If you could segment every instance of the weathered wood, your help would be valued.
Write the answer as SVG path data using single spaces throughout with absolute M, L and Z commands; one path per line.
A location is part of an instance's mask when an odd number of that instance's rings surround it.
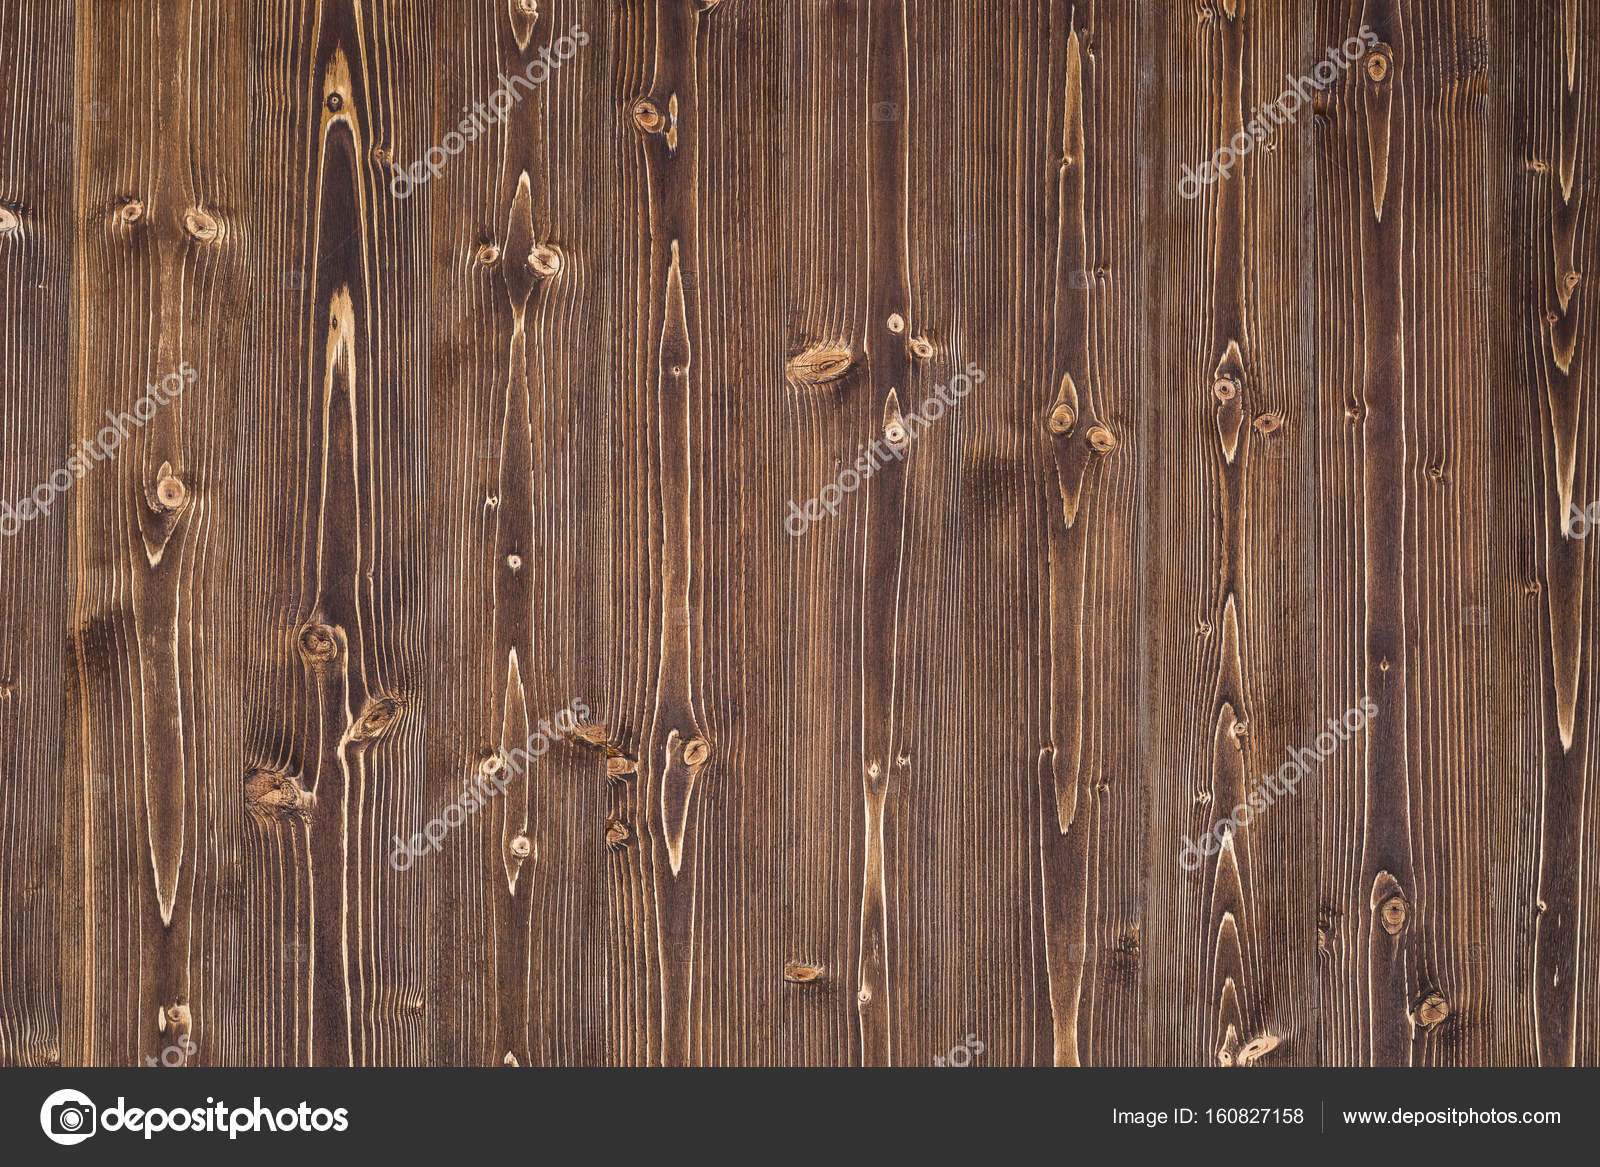
M 0 1063 L 327 1065 L 1567 1065 L 1599 1062 L 1600 812 L 1594 762 L 1595 548 L 1580 512 L 1600 495 L 1585 282 L 1592 274 L 1600 9 L 1587 0 L 1519 4 L 1221 0 L 1195 7 L 1040 0 L 468 0 L 0 1 L 0 500 L 14 505 L 79 456 L 51 510 L 0 528 Z M 1187 177 L 1240 134 L 1249 140 L 1223 178 Z M 110 414 L 126 413 L 114 458 L 83 454 Z
M 0 504 L 0 697 L 0 846 L 0 1064 L 49 1065 L 79 1060 L 67 1046 L 82 1010 L 63 1001 L 63 985 L 79 983 L 82 928 L 78 878 L 62 864 L 68 840 L 82 835 L 82 792 L 63 779 L 67 605 L 64 583 L 71 502 L 58 496 L 51 516 L 24 522 L 14 507 L 61 466 L 73 437 L 72 377 L 73 137 L 76 116 L 95 117 L 96 107 L 81 110 L 75 97 L 71 4 L 0 3 L 0 116 L 7 130 L 0 156 Z

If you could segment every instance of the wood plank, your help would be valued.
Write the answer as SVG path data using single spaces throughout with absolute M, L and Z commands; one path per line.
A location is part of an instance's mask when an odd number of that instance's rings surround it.
M 612 1046 L 603 981 L 591 972 L 601 961 L 607 885 L 632 842 L 607 844 L 607 752 L 561 730 L 555 719 L 568 708 L 590 729 L 607 724 L 610 694 L 603 685 L 609 578 L 594 566 L 606 561 L 612 477 L 608 470 L 613 401 L 606 348 L 594 345 L 589 320 L 609 312 L 614 275 L 609 161 L 617 128 L 608 112 L 611 19 L 602 5 L 545 5 L 534 15 L 513 4 L 487 3 L 434 13 L 438 66 L 431 141 L 438 142 L 476 107 L 485 126 L 418 195 L 432 205 L 432 264 L 448 276 L 435 286 L 429 419 L 430 643 L 453 647 L 429 656 L 431 736 L 424 817 L 436 817 L 492 759 L 487 804 L 404 877 L 430 894 L 435 935 L 457 938 L 436 948 L 429 981 L 463 988 L 434 1015 L 437 1056 L 449 1062 L 529 1065 L 603 1062 Z
M 76 915 L 75 899 L 59 874 L 63 836 L 73 830 L 78 811 L 67 804 L 62 784 L 65 652 L 60 631 L 66 620 L 65 570 L 72 501 L 49 482 L 76 447 L 71 392 L 71 297 L 73 228 L 73 42 L 71 6 L 65 3 L 0 3 L 0 123 L 6 127 L 6 147 L 0 151 L 0 774 L 6 778 L 0 825 L 7 860 L 0 867 L 0 1065 L 53 1065 L 69 1059 L 62 991 L 77 980 L 75 947 L 62 944 L 58 923 Z M 71 467 L 66 483 L 70 491 L 80 479 Z M 42 502 L 49 514 L 30 514 Z
M 70 669 L 64 797 L 76 806 L 61 875 L 82 903 L 60 939 L 73 953 L 66 1058 L 76 1062 L 138 1065 L 175 1047 L 180 1055 L 222 1060 L 236 1016 L 223 979 L 243 903 L 233 892 L 241 822 L 226 810 L 239 797 L 237 671 L 231 653 L 240 612 L 228 583 L 238 500 L 233 476 L 234 420 L 228 396 L 240 373 L 244 321 L 232 308 L 248 285 L 240 207 L 248 191 L 243 155 L 208 128 L 211 68 L 227 70 L 240 36 L 240 13 L 209 20 L 198 5 L 171 1 L 140 7 L 95 2 L 76 8 L 77 100 L 91 115 L 78 121 L 75 202 L 73 429 L 112 451 L 76 488 L 68 565 Z
M 251 347 L 259 357 L 239 396 L 240 494 L 257 503 L 241 519 L 239 577 L 249 656 L 240 682 L 249 728 L 242 779 L 248 831 L 246 886 L 257 888 L 250 940 L 265 976 L 252 993 L 259 1019 L 252 1058 L 293 1065 L 408 1064 L 427 1062 L 431 1045 L 426 886 L 399 878 L 389 864 L 393 837 L 420 829 L 426 716 L 426 466 L 430 204 L 425 197 L 398 199 L 391 185 L 395 167 L 420 157 L 432 124 L 430 30 L 424 5 L 387 5 L 381 16 L 346 0 L 252 7 L 246 34 L 260 62 L 254 132 L 272 148 L 280 177 L 249 189 L 264 297 L 252 316 Z

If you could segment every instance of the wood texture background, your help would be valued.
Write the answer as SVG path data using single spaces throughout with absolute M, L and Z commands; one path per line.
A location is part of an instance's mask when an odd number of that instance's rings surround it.
M 1562 514 L 1600 497 L 1600 431 L 1589 280 L 1600 273 L 1600 7 L 1588 0 L 1204 0 L 1192 2 L 833 0 L 0 0 L 0 498 L 15 502 L 62 465 L 70 446 L 186 360 L 199 381 L 0 548 L 0 1064 L 135 1064 L 187 1044 L 194 1064 L 926 1065 L 975 1035 L 977 1065 L 1600 1063 L 1595 539 L 1574 538 Z M 391 836 L 421 830 L 489 758 L 576 698 L 590 708 L 588 742 L 562 742 L 409 870 L 390 867 Z M 1175 860 L 1253 781 L 1366 694 L 1382 711 L 1368 731 L 1192 873 Z M 1200 199 L 1179 197 L 1177 178 L 1362 24 L 1382 43 Z M 973 363 L 986 380 L 803 538 L 783 523 L 905 409 Z M 589 41 L 408 199 L 390 179 L 574 24 Z

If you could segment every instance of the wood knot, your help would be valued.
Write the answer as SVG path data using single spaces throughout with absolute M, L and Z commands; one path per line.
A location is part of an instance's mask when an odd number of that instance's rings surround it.
M 1365 70 L 1368 77 L 1373 83 L 1382 83 L 1390 74 L 1390 55 L 1387 48 L 1381 47 L 1368 58 L 1365 66 Z
M 483 243 L 476 252 L 476 263 L 486 267 L 491 266 L 498 262 L 501 253 L 498 247 L 490 243 Z
M 338 652 L 338 642 L 333 628 L 324 624 L 312 624 L 302 630 L 299 640 L 300 651 L 307 660 L 314 663 L 324 663 L 334 659 Z
M 920 359 L 930 359 L 934 354 L 934 346 L 924 336 L 917 336 L 910 340 L 909 345 L 911 352 Z
M 537 18 L 538 10 L 537 0 L 516 0 L 518 9 L 521 14 L 530 18 Z
M 505 563 L 508 569 L 514 573 L 519 572 L 523 565 L 523 561 L 521 556 L 514 553 L 505 556 Z
M 1238 1067 L 1247 1067 L 1255 1064 L 1278 1046 L 1282 1040 L 1278 1035 L 1268 1033 L 1255 1038 L 1238 1051 L 1234 1064 Z
M 504 766 L 504 761 L 499 752 L 492 750 L 486 750 L 481 758 L 478 768 L 480 772 L 486 776 L 491 776 L 501 770 Z
M 156 484 L 155 495 L 160 506 L 169 511 L 176 511 L 184 505 L 188 495 L 186 486 L 180 478 L 170 473 L 161 477 Z
M 560 253 L 554 248 L 544 243 L 534 247 L 528 256 L 528 265 L 535 274 L 545 279 L 559 273 L 562 263 Z
M 1384 931 L 1391 936 L 1398 935 L 1405 927 L 1408 915 L 1408 906 L 1404 898 L 1396 895 L 1384 901 L 1380 908 L 1380 923 Z
M 190 1008 L 181 1001 L 167 1007 L 164 1014 L 165 1026 L 178 1027 L 192 1027 L 192 1016 Z
M 344 102 L 342 94 L 335 92 L 329 94 L 326 99 L 326 105 L 329 111 L 333 112 L 337 112 L 342 109 Z
M 1240 387 L 1239 381 L 1231 375 L 1224 375 L 1217 378 L 1213 383 L 1212 391 L 1217 400 L 1225 402 L 1231 400 L 1238 394 Z
M 708 743 L 703 738 L 695 738 L 688 742 L 684 751 L 684 760 L 689 766 L 694 767 L 700 766 L 706 761 L 709 751 Z
M 1282 423 L 1281 417 L 1275 413 L 1269 412 L 1259 415 L 1253 422 L 1254 428 L 1263 435 L 1272 433 L 1278 429 Z
M 900 420 L 896 418 L 887 423 L 884 430 L 884 438 L 893 446 L 899 447 L 908 443 L 908 434 Z
M 1448 1002 L 1437 993 L 1430 993 L 1420 1000 L 1415 1007 L 1414 1016 L 1416 1024 L 1425 1030 L 1431 1030 L 1445 1020 L 1452 1013 Z
M 1581 274 L 1575 271 L 1568 271 L 1562 278 L 1563 286 L 1566 294 L 1570 296 L 1581 282 Z
M 1116 449 L 1118 445 L 1118 440 L 1109 428 L 1103 425 L 1097 425 L 1090 428 L 1086 435 L 1086 439 L 1091 449 L 1098 453 L 1107 453 Z
M 608 757 L 618 755 L 622 752 L 610 744 L 608 732 L 604 726 L 590 723 L 582 725 L 574 732 L 574 738 L 584 745 L 605 751 Z
M 1343 912 L 1333 905 L 1326 903 L 1319 905 L 1316 920 L 1317 930 L 1316 948 L 1318 959 L 1331 960 L 1340 943 L 1343 917 Z
M 259 819 L 265 821 L 303 818 L 313 805 L 313 795 L 301 788 L 298 777 L 264 769 L 254 769 L 247 774 L 245 785 L 245 802 L 249 811 Z
M 608 848 L 614 850 L 623 849 L 630 837 L 630 832 L 625 823 L 615 818 L 611 818 L 606 821 L 605 828 L 605 840 Z
M 0 235 L 17 229 L 20 224 L 18 217 L 8 208 L 0 206 Z
M 787 369 L 790 376 L 800 383 L 814 385 L 827 383 L 842 377 L 848 370 L 853 362 L 853 354 L 849 348 L 838 344 L 822 343 L 813 346 L 791 357 L 787 363 Z
M 1047 418 L 1047 427 L 1050 432 L 1059 435 L 1068 435 L 1075 424 L 1076 418 L 1075 412 L 1071 406 L 1065 403 L 1060 403 L 1053 408 Z
M 141 220 L 145 211 L 144 204 L 136 198 L 130 198 L 124 200 L 116 212 L 117 216 L 123 223 L 134 224 Z
M 391 162 L 392 156 L 391 152 L 386 148 L 379 146 L 374 146 L 370 156 L 373 163 L 379 166 L 386 166 Z
M 636 128 L 645 133 L 657 133 L 664 127 L 665 120 L 659 108 L 649 98 L 642 98 L 634 103 L 631 112 L 631 117 Z
M 609 779 L 616 780 L 622 780 L 627 775 L 637 772 L 639 767 L 637 761 L 620 754 L 607 758 L 607 774 Z
M 904 332 L 906 328 L 906 322 L 902 315 L 898 313 L 893 313 L 888 318 L 886 323 L 887 327 L 890 332 L 898 335 Z
M 350 737 L 352 741 L 365 741 L 374 740 L 382 736 L 387 732 L 399 715 L 400 707 L 396 700 L 386 697 L 369 702 L 366 708 L 351 730 Z
M 791 959 L 786 963 L 783 973 L 783 979 L 788 982 L 798 984 L 806 984 L 818 982 L 825 977 L 826 966 L 820 963 L 806 962 Z
M 197 208 L 191 208 L 184 214 L 184 227 L 188 234 L 198 242 L 209 243 L 218 239 L 221 234 L 221 229 L 216 219 L 204 211 Z
M 512 855 L 520 859 L 525 859 L 533 855 L 533 843 L 525 834 L 518 834 L 510 840 L 509 849 Z

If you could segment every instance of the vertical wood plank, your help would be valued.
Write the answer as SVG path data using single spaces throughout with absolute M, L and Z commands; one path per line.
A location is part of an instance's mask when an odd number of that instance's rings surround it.
M 785 499 L 764 521 L 783 524 L 782 594 L 775 606 L 787 678 L 776 726 L 788 743 L 782 752 L 785 879 L 790 947 L 785 954 L 785 1060 L 794 1064 L 860 1064 L 862 1056 L 858 1006 L 865 851 L 872 826 L 862 794 L 860 750 L 861 680 L 849 662 L 864 629 L 858 597 L 868 492 L 883 489 L 872 479 L 819 521 L 809 521 L 805 509 L 845 466 L 876 441 L 875 463 L 887 459 L 883 417 L 868 402 L 864 220 L 867 202 L 864 147 L 869 117 L 887 115 L 866 102 L 865 3 L 788 7 L 777 31 L 791 50 L 779 60 L 785 196 L 774 201 L 781 242 L 777 308 L 783 312 L 784 390 L 774 478 Z
M 426 553 L 427 201 L 394 197 L 392 170 L 428 125 L 431 32 L 420 7 L 403 2 L 371 7 L 343 0 L 252 6 L 250 30 L 261 81 L 254 122 L 280 173 L 248 189 L 263 268 L 251 342 L 261 357 L 238 394 L 241 509 L 239 591 L 249 654 L 242 683 L 248 730 L 241 783 L 249 821 L 246 890 L 257 889 L 249 923 L 268 1005 L 252 1038 L 256 1058 L 293 1065 L 412 1064 L 429 1058 L 428 928 L 424 884 L 402 879 L 388 864 L 392 836 L 414 829 L 410 809 L 421 804 L 426 703 L 424 558 Z
M 73 430 L 93 437 L 105 454 L 75 488 L 69 568 L 71 660 L 65 797 L 76 804 L 62 876 L 83 904 L 61 939 L 82 955 L 71 986 L 70 1059 L 87 1063 L 136 1065 L 173 1047 L 200 1060 L 225 1060 L 229 1032 L 238 1019 L 209 973 L 232 947 L 238 901 L 222 895 L 237 855 L 236 821 L 224 812 L 237 796 L 237 672 L 227 647 L 237 635 L 229 565 L 237 500 L 229 392 L 239 374 L 243 322 L 227 308 L 246 287 L 242 157 L 208 129 L 208 77 L 233 67 L 243 35 L 238 12 L 213 20 L 197 5 L 172 0 L 139 8 L 96 2 L 78 6 L 76 36 L 78 122 L 73 316 L 76 335 Z
M 7 862 L 0 866 L 0 1065 L 51 1065 L 69 1059 L 62 995 L 76 981 L 77 946 L 63 942 L 76 911 L 69 884 L 62 884 L 61 840 L 76 816 L 63 794 L 63 687 L 66 561 L 72 501 L 49 482 L 75 448 L 72 423 L 71 298 L 73 230 L 74 122 L 82 108 L 74 99 L 72 6 L 24 1 L 0 4 L 0 123 L 8 127 L 5 148 L 0 151 L 0 772 L 5 778 L 0 827 Z M 18 503 L 31 513 L 39 488 L 50 513 L 25 517 L 17 513 Z
M 1600 1044 L 1593 1007 L 1597 973 L 1583 954 L 1600 920 L 1595 862 L 1600 836 L 1594 768 L 1595 545 L 1587 536 L 1589 504 L 1599 496 L 1592 331 L 1586 326 L 1587 274 L 1595 269 L 1595 87 L 1600 31 L 1591 5 L 1530 5 L 1517 12 L 1512 37 L 1517 80 L 1509 106 L 1511 256 L 1497 267 L 1513 297 L 1504 326 L 1517 343 L 1504 371 L 1522 391 L 1499 425 L 1521 432 L 1501 457 L 1511 489 L 1508 508 L 1517 517 L 1512 668 L 1522 680 L 1507 703 L 1520 714 L 1516 765 L 1527 780 L 1516 787 L 1529 826 L 1516 834 L 1522 846 L 1510 854 L 1535 857 L 1506 871 L 1514 896 L 1507 922 L 1515 944 L 1496 936 L 1498 952 L 1510 948 L 1518 971 L 1532 963 L 1518 983 L 1522 1007 L 1510 1017 L 1520 1038 L 1515 1058 L 1540 1065 L 1594 1064 Z
M 605 346 L 597 346 L 587 322 L 607 312 L 614 282 L 610 176 L 617 126 L 610 100 L 611 14 L 598 4 L 516 5 L 496 2 L 434 13 L 440 54 L 433 142 L 471 122 L 474 135 L 417 194 L 433 206 L 433 264 L 449 277 L 436 286 L 429 439 L 430 527 L 442 540 L 429 565 L 431 608 L 429 780 L 420 819 L 436 819 L 470 787 L 483 792 L 485 804 L 402 876 L 430 887 L 437 933 L 461 938 L 435 952 L 429 977 L 461 989 L 442 999 L 435 1030 L 441 1059 L 476 1064 L 597 1064 L 614 1055 L 603 975 L 605 887 L 624 850 L 608 841 L 604 673 L 607 528 L 613 478 L 606 460 L 614 400 Z M 587 708 L 593 740 L 563 730 L 557 715 Z
M 1321 54 L 1306 45 L 1292 5 L 1238 2 L 1208 8 L 1195 25 L 1149 27 L 1162 60 L 1183 80 L 1172 107 L 1205 112 L 1165 134 L 1150 186 L 1157 207 L 1144 264 L 1154 293 L 1146 326 L 1158 338 L 1143 410 L 1151 448 L 1144 468 L 1150 576 L 1146 617 L 1153 818 L 1146 980 L 1150 1016 L 1161 1019 L 1146 1035 L 1147 1056 L 1163 1063 L 1210 1065 L 1314 1064 L 1319 1056 L 1312 1001 L 1313 921 L 1309 875 L 1289 858 L 1304 853 L 1314 814 L 1314 775 L 1300 788 L 1278 784 L 1289 752 L 1310 742 L 1345 705 L 1324 710 L 1295 666 L 1316 660 L 1304 546 L 1316 503 L 1304 485 L 1313 419 L 1305 410 L 1301 233 L 1302 159 L 1316 130 L 1309 102 L 1277 121 L 1259 112 Z M 1251 144 L 1215 182 L 1195 181 L 1220 154 L 1243 140 Z

